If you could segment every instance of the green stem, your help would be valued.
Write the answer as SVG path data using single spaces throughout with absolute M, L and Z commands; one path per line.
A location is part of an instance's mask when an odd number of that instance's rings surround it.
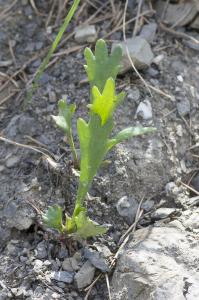
M 74 0 L 73 4 L 66 17 L 65 18 L 64 22 L 59 31 L 48 53 L 45 59 L 44 59 L 37 72 L 35 78 L 33 82 L 31 91 L 29 95 L 30 96 L 32 97 L 32 93 L 33 91 L 37 86 L 38 82 L 40 79 L 45 69 L 49 62 L 51 57 L 56 49 L 58 45 L 72 18 L 77 9 L 80 2 L 80 0 Z
M 87 184 L 80 181 L 77 193 L 76 201 L 75 202 L 75 206 L 73 214 L 73 216 L 74 218 L 77 214 L 78 216 L 79 210 L 83 207 L 83 203 L 90 186 L 90 184 Z

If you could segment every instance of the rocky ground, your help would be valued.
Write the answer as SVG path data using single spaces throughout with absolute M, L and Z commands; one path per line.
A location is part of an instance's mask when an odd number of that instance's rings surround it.
M 41 215 L 51 204 L 58 203 L 70 214 L 73 209 L 78 179 L 72 164 L 72 158 L 65 139 L 53 123 L 51 114 L 57 114 L 57 101 L 64 95 L 77 105 L 77 116 L 87 118 L 87 105 L 89 97 L 89 87 L 85 79 L 83 51 L 86 45 L 92 46 L 97 37 L 106 38 L 110 48 L 123 40 L 121 25 L 125 2 L 119 1 L 82 1 L 81 6 L 66 33 L 50 64 L 40 80 L 39 86 L 30 100 L 27 96 L 27 90 L 37 69 L 47 52 L 72 1 L 64 7 L 65 1 L 32 1 L 24 0 L 8 1 L 0 0 L 0 189 L 0 299 L 45 299 L 142 300 L 199 299 L 199 273 L 198 269 L 199 253 L 199 102 L 199 46 L 199 17 L 197 1 L 165 1 L 143 2 L 140 11 L 135 1 L 129 1 L 126 20 L 135 19 L 126 26 L 127 43 L 130 55 L 136 67 L 150 88 L 146 87 L 129 62 L 124 44 L 123 71 L 118 80 L 119 89 L 125 90 L 127 95 L 123 106 L 119 108 L 115 117 L 117 130 L 134 125 L 154 126 L 158 129 L 154 134 L 134 139 L 117 146 L 107 159 L 109 163 L 102 167 L 95 179 L 86 203 L 90 217 L 99 223 L 109 226 L 108 234 L 81 243 L 62 237 L 44 227 L 41 222 Z M 78 149 L 78 141 L 75 134 L 75 142 Z M 73 124 L 76 132 L 76 119 Z M 97 277 L 96 283 L 90 286 Z

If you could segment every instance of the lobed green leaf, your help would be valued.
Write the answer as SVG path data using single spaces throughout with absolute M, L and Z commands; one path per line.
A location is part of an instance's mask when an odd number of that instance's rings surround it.
M 122 50 L 120 46 L 116 47 L 110 55 L 108 55 L 108 51 L 107 46 L 104 40 L 101 39 L 97 41 L 95 49 L 95 56 L 93 53 L 89 48 L 86 48 L 84 53 L 87 65 L 85 65 L 85 69 L 87 73 L 88 79 L 90 83 L 91 87 L 96 86 L 100 92 L 101 94 L 103 90 L 106 82 L 108 78 L 113 78 L 114 81 L 120 69 L 120 63 L 122 56 Z
M 73 116 L 76 109 L 76 108 L 75 104 L 72 104 L 68 105 L 66 101 L 66 99 L 60 99 L 58 103 L 59 112 L 58 116 L 52 116 L 53 119 L 59 128 L 60 127 L 67 135 L 71 129 L 71 121 Z
M 62 208 L 60 206 L 56 205 L 52 206 L 50 206 L 45 214 L 43 214 L 42 218 L 45 225 L 49 227 L 57 230 L 61 232 L 63 231 L 62 214 Z
M 75 218 L 75 221 L 77 228 L 76 232 L 74 233 L 78 236 L 82 238 L 95 237 L 93 236 L 101 235 L 107 232 L 107 228 L 98 224 L 90 219 L 90 218 L 86 216 L 86 210 L 83 210 L 85 211 L 81 211 Z
M 101 124 L 102 126 L 106 123 L 108 119 L 112 118 L 112 115 L 115 109 L 120 102 L 124 99 L 125 95 L 123 92 L 118 95 L 115 94 L 115 82 L 113 78 L 109 78 L 106 82 L 105 86 L 103 90 L 102 95 L 99 90 L 95 85 L 92 89 L 93 101 L 93 103 L 89 105 L 90 108 L 92 112 L 96 113 L 101 119 Z

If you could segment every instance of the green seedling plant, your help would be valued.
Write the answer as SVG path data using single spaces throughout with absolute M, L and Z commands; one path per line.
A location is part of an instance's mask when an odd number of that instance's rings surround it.
M 62 208 L 56 205 L 49 208 L 43 218 L 44 222 L 47 226 L 55 229 L 64 234 L 70 234 L 79 238 L 86 238 L 102 234 L 108 230 L 105 226 L 98 225 L 87 216 L 87 210 L 84 203 L 87 194 L 91 186 L 93 179 L 107 154 L 115 145 L 132 137 L 152 132 L 154 132 L 155 128 L 149 127 L 130 127 L 121 131 L 111 138 L 111 135 L 114 128 L 114 122 L 113 115 L 118 106 L 124 100 L 125 92 L 116 93 L 116 88 L 115 83 L 116 77 L 120 69 L 120 64 L 122 56 L 122 51 L 120 47 L 115 48 L 109 56 L 106 43 L 101 39 L 96 42 L 95 54 L 88 48 L 85 49 L 85 55 L 86 63 L 85 67 L 90 85 L 91 91 L 89 109 L 89 118 L 88 123 L 80 117 L 77 121 L 77 130 L 80 146 L 80 172 L 79 183 L 74 210 L 72 216 L 65 215 L 64 221 Z M 63 130 L 66 135 L 72 151 L 74 161 L 77 163 L 77 156 L 73 140 L 71 125 L 71 121 L 75 111 L 75 104 L 66 104 L 66 100 L 60 100 L 58 105 L 59 107 L 59 116 L 52 116 L 57 125 Z

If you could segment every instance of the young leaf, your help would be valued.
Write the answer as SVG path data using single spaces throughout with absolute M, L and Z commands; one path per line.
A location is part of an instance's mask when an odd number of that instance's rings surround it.
M 112 78 L 115 80 L 118 73 L 120 69 L 120 63 L 122 55 L 122 50 L 120 46 L 116 47 L 115 48 L 112 53 L 108 57 L 108 52 L 106 44 L 104 40 L 101 39 L 97 41 L 95 49 L 95 56 L 89 48 L 86 48 L 84 53 L 87 64 L 85 67 L 89 81 L 91 85 L 91 88 L 96 85 L 99 90 L 101 94 L 103 90 L 106 82 L 108 78 Z
M 49 207 L 46 213 L 42 216 L 44 224 L 49 227 L 52 228 L 53 228 L 61 232 L 63 231 L 62 214 L 62 208 L 60 206 L 56 205 Z
M 145 127 L 139 126 L 141 127 L 130 127 L 125 129 L 121 131 L 113 138 L 108 141 L 108 149 L 110 149 L 115 145 L 121 142 L 122 142 L 127 139 L 137 136 L 142 135 L 147 133 L 151 133 L 157 130 L 153 127 Z
M 66 101 L 66 99 L 61 99 L 63 100 L 59 100 L 58 104 L 59 112 L 58 116 L 52 116 L 58 127 L 60 127 L 67 135 L 71 129 L 71 120 L 74 114 L 76 108 L 75 104 L 68 105 Z
M 86 195 L 89 186 L 92 181 L 94 176 L 95 176 L 98 169 L 106 154 L 108 149 L 107 146 L 107 140 L 112 130 L 113 122 L 110 118 L 107 123 L 103 126 L 101 126 L 101 121 L 99 116 L 93 113 L 88 124 L 82 119 L 78 119 L 77 127 L 80 143 L 81 156 L 80 173 L 80 180 L 81 188 L 79 192 L 81 196 Z
M 106 123 L 108 119 L 113 117 L 112 116 L 113 112 L 119 103 L 124 99 L 125 95 L 123 92 L 118 95 L 115 94 L 115 83 L 113 79 L 109 78 L 106 82 L 105 86 L 103 90 L 102 95 L 99 90 L 95 85 L 92 89 L 93 101 L 93 103 L 89 105 L 91 111 L 95 113 L 100 116 L 101 120 L 101 124 L 102 126 Z
M 70 146 L 72 152 L 74 164 L 77 168 L 79 166 L 77 154 L 74 143 L 73 138 L 71 125 L 71 121 L 73 116 L 76 109 L 76 105 L 74 104 L 68 105 L 66 101 L 66 99 L 63 99 L 58 102 L 59 113 L 58 116 L 52 116 L 58 127 L 59 127 L 64 131 L 67 136 L 68 142 Z
M 83 210 L 85 211 L 81 211 L 75 218 L 75 222 L 77 227 L 76 235 L 82 238 L 86 238 L 95 236 L 103 234 L 107 232 L 107 228 L 103 226 L 98 225 L 97 223 L 93 221 L 88 217 L 86 215 L 86 210 Z

